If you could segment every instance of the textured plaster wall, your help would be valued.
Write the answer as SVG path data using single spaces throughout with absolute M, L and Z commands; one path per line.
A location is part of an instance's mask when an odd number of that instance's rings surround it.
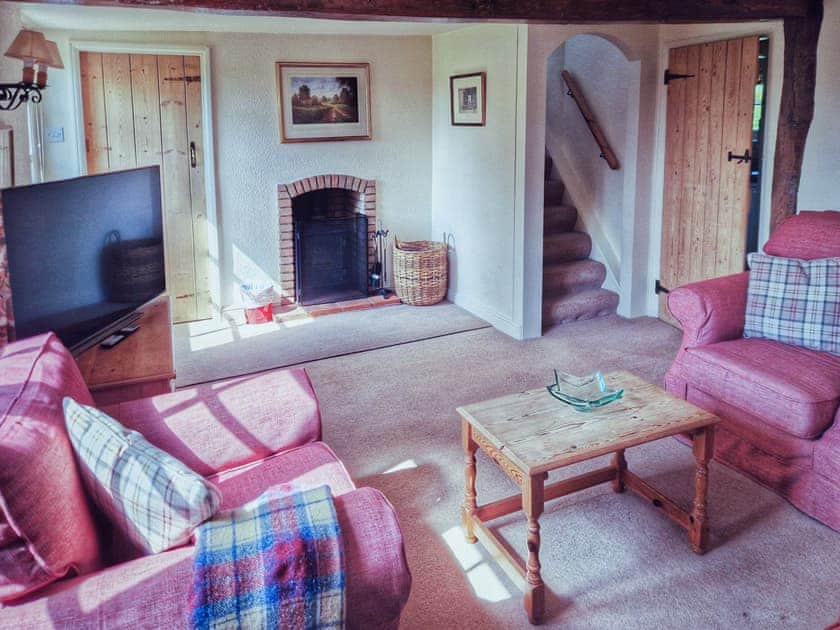
M 484 318 L 509 334 L 520 337 L 521 319 L 517 312 L 517 258 L 516 238 L 522 236 L 516 226 L 517 117 L 518 27 L 514 25 L 482 25 L 434 37 L 434 121 L 432 234 L 435 239 L 443 238 L 444 233 L 451 235 L 449 299 Z M 483 71 L 487 73 L 486 125 L 482 127 L 451 126 L 449 76 Z
M 626 168 L 626 139 L 629 89 L 635 86 L 631 78 L 630 64 L 618 48 L 603 38 L 580 34 L 570 39 L 548 61 L 547 133 L 555 139 L 571 165 L 580 183 L 589 190 L 591 205 L 588 209 L 600 224 L 604 235 L 620 260 L 624 185 L 624 169 L 612 170 L 600 156 L 600 150 L 573 99 L 566 94 L 566 85 L 561 76 L 562 70 L 567 70 L 574 76 L 622 168 Z
M 86 32 L 47 32 L 48 37 L 57 40 L 66 64 L 71 58 L 69 40 L 201 45 L 210 48 L 217 190 L 218 260 L 223 306 L 238 304 L 238 282 L 250 279 L 279 282 L 277 185 L 312 175 L 338 173 L 377 180 L 378 214 L 382 224 L 402 240 L 429 239 L 431 216 L 432 41 L 430 37 L 307 36 L 216 33 L 118 33 Z M 280 144 L 274 63 L 279 60 L 371 63 L 373 141 Z M 46 127 L 64 127 L 65 143 L 46 144 L 48 179 L 72 177 L 80 173 L 71 71 L 50 73 L 50 85 L 44 100 Z M 25 132 L 25 117 L 15 129 Z M 21 142 L 17 152 L 25 151 L 25 143 Z
M 30 183 L 30 178 L 28 152 L 28 143 L 26 139 L 26 109 L 22 107 L 14 111 L 0 111 L 0 122 L 13 126 L 15 157 L 15 184 L 20 185 Z M 7 3 L 0 1 L 0 55 L 6 51 L 19 31 L 22 27 L 18 8 Z M 0 56 L 0 81 L 7 82 L 20 81 L 22 72 L 22 63 L 16 59 Z
M 229 260 L 223 264 L 223 278 L 232 286 L 240 280 L 267 272 L 276 280 L 278 257 L 276 185 L 316 174 L 340 173 L 377 181 L 377 211 L 380 222 L 400 239 L 411 240 L 429 238 L 431 198 L 431 39 L 424 37 L 394 38 L 225 35 L 212 34 L 218 177 L 222 237 Z M 281 144 L 278 133 L 274 62 L 281 59 L 300 61 L 367 61 L 371 63 L 373 141 Z

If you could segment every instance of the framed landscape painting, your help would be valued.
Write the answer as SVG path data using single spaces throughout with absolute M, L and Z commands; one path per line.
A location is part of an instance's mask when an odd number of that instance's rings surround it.
M 328 63 L 278 62 L 276 66 L 281 138 L 283 143 L 347 140 L 371 140 L 370 87 L 370 65 L 366 63 Z
M 485 125 L 486 111 L 486 76 L 483 72 L 450 76 L 451 120 L 451 125 L 480 126 Z

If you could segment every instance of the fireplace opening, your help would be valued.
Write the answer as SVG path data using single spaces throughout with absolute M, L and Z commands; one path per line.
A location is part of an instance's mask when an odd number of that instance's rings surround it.
M 326 188 L 301 194 L 292 201 L 292 208 L 294 243 L 295 289 L 298 303 L 305 305 L 317 304 L 368 297 L 368 217 L 355 211 L 359 205 L 360 193 L 342 188 Z

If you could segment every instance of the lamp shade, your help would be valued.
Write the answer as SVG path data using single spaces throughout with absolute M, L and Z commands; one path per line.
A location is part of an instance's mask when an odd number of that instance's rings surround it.
M 44 36 L 41 32 L 26 29 L 22 29 L 18 34 L 5 54 L 5 56 L 19 59 L 26 61 L 33 61 L 41 63 L 49 64 L 51 60 L 51 54 Z
M 64 67 L 58 47 L 55 42 L 50 40 L 46 40 L 46 44 L 47 48 L 50 53 L 50 61 L 46 63 L 51 67 L 57 69 L 63 69 Z

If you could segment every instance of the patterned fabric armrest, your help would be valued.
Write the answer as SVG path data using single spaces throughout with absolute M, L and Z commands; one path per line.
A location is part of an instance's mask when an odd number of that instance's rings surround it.
M 685 349 L 737 338 L 743 335 L 749 273 L 741 273 L 689 284 L 676 289 L 669 294 L 667 302 L 669 310 L 682 326 L 683 332 L 681 351 Z
M 244 464 L 320 439 L 321 429 L 319 405 L 307 373 L 302 369 L 280 370 L 187 388 L 168 394 L 122 403 L 101 409 L 130 429 L 138 431 L 151 443 L 174 456 L 203 477 Z

